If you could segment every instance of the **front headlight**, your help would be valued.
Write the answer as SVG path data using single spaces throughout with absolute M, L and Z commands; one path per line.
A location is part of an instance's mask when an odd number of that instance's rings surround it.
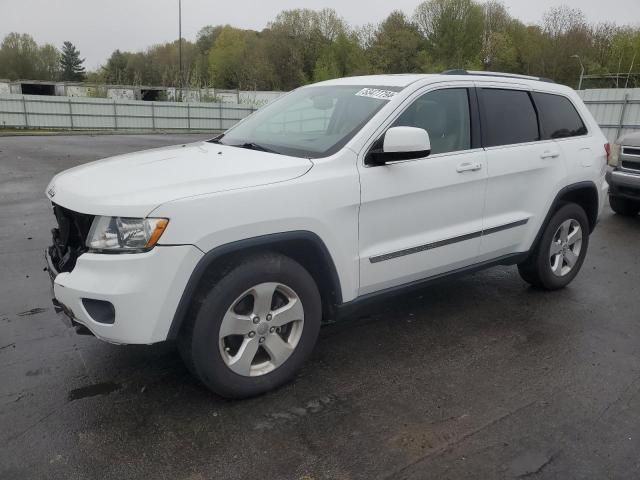
M 162 235 L 170 220 L 162 218 L 135 218 L 95 216 L 85 244 L 90 250 L 100 252 L 140 252 L 149 250 L 154 247 Z

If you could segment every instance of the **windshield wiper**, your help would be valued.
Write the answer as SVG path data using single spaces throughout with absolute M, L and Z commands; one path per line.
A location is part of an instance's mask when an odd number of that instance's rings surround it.
M 270 153 L 278 154 L 281 155 L 281 153 L 279 152 L 254 142 L 248 142 L 236 144 L 232 144 L 224 143 L 221 140 L 224 134 L 207 141 L 210 143 L 214 143 L 238 148 L 242 148 Z
M 234 145 L 229 145 L 231 146 L 248 149 L 253 150 L 261 151 L 269 153 L 280 154 L 280 153 L 274 150 L 253 142 L 246 142 L 246 143 Z

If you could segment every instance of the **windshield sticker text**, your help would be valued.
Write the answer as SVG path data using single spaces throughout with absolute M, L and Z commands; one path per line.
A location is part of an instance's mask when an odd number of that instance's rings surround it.
M 395 96 L 397 92 L 386 90 L 371 88 L 364 88 L 358 92 L 354 95 L 359 96 L 374 98 L 382 100 L 390 100 L 394 96 Z

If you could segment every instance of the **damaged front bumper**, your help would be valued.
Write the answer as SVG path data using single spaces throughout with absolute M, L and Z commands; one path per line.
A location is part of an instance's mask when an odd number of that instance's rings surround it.
M 72 310 L 58 300 L 55 296 L 55 289 L 54 291 L 55 279 L 59 273 L 56 268 L 50 254 L 49 248 L 47 248 L 44 253 L 46 266 L 50 281 L 50 289 L 51 299 L 55 311 L 66 326 L 70 328 L 74 328 L 77 334 L 84 335 L 93 335 L 93 333 L 84 325 L 78 322 Z
M 79 333 L 86 333 L 80 326 L 86 327 L 97 338 L 116 344 L 150 344 L 166 340 L 178 304 L 193 270 L 203 255 L 201 251 L 192 245 L 174 245 L 170 246 L 159 246 L 148 252 L 132 254 L 114 255 L 85 252 L 79 256 L 71 272 L 59 271 L 49 251 L 45 255 L 53 291 L 52 296 L 54 304 Z

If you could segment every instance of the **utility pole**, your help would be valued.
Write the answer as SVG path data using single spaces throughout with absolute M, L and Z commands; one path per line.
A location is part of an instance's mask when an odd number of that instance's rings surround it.
M 179 91 L 179 95 L 180 101 L 182 101 L 183 93 L 182 93 L 184 85 L 183 76 L 182 48 L 182 10 L 181 6 L 182 0 L 178 0 L 179 6 Z
M 584 73 L 584 68 L 583 64 L 579 55 L 575 54 L 570 57 L 572 58 L 576 58 L 580 64 L 581 70 L 578 87 L 578 90 L 582 90 L 581 89 Z
M 632 71 L 636 56 L 637 52 L 635 52 L 632 60 L 630 66 L 625 83 L 625 89 L 627 88 L 630 76 Z

